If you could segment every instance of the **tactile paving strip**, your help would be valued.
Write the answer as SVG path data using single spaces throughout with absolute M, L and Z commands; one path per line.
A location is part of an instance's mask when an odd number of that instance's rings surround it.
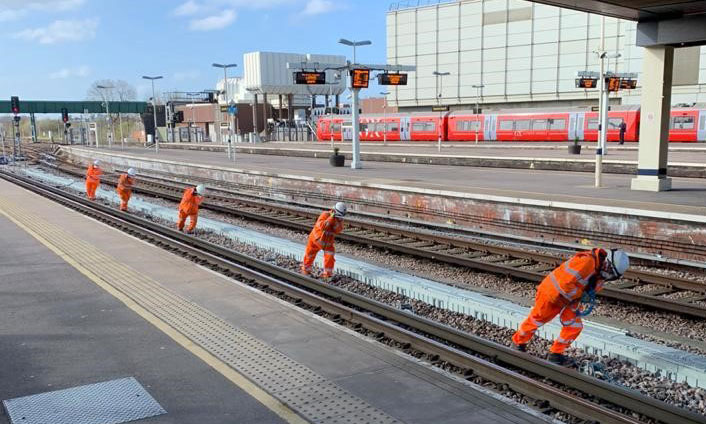
M 0 197 L 0 206 L 7 214 L 39 235 L 59 250 L 174 328 L 290 407 L 312 423 L 401 423 L 388 415 L 332 383 L 305 366 L 300 364 L 261 341 L 234 327 L 205 309 L 172 292 L 153 280 L 118 262 L 88 243 L 73 236 L 59 227 Z
M 3 401 L 6 410 L 12 424 L 116 424 L 133 421 L 165 414 L 166 412 L 156 401 L 133 377 L 115 380 L 27 396 Z

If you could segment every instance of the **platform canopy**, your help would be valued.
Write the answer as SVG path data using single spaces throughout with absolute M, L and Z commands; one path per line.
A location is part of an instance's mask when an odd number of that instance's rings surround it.
M 67 109 L 68 113 L 106 113 L 106 107 L 102 101 L 48 101 L 26 100 L 20 99 L 20 113 L 34 113 L 38 114 L 47 113 L 57 114 L 62 113 L 62 109 Z M 123 101 L 110 101 L 108 105 L 111 113 L 145 113 L 147 106 L 147 102 Z M 7 100 L 5 101 L 0 101 L 0 113 L 11 113 L 11 102 Z
M 680 47 L 702 45 L 706 44 L 706 1 L 661 0 L 529 0 L 534 2 L 628 20 L 638 21 L 636 46 L 646 47 L 655 46 L 665 46 Z

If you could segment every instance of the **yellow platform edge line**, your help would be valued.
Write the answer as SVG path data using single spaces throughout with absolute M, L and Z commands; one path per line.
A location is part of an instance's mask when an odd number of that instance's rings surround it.
M 102 280 L 99 276 L 90 271 L 74 260 L 71 256 L 55 246 L 41 235 L 28 227 L 0 207 L 0 213 L 56 254 L 90 280 L 123 303 L 137 314 L 168 336 L 185 349 L 200 359 L 241 389 L 254 398 L 285 421 L 294 424 L 307 424 L 309 423 L 286 405 L 251 382 L 241 374 L 183 335 L 175 329 L 121 292 Z

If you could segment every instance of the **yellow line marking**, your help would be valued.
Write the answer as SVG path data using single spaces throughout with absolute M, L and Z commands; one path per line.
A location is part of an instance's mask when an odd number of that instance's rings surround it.
M 41 235 L 28 227 L 4 210 L 7 205 L 7 200 L 0 206 L 0 213 L 37 240 L 97 285 L 119 300 L 144 319 L 171 338 L 177 343 L 207 364 L 288 423 L 297 424 L 307 424 L 308 422 L 287 406 L 251 382 L 245 377 L 206 350 L 196 344 L 159 318 L 118 290 L 104 281 L 100 277 L 77 262 L 67 253 L 56 246 Z

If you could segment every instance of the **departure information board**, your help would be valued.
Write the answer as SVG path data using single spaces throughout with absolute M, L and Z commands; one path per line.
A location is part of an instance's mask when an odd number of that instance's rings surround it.
M 352 79 L 351 84 L 352 88 L 368 88 L 369 83 L 370 71 L 369 69 L 351 69 L 351 75 Z
M 579 88 L 583 88 L 587 89 L 596 88 L 598 80 L 594 78 L 577 78 L 576 81 L 576 87 Z
M 408 74 L 399 74 L 382 73 L 377 76 L 379 85 L 390 85 L 392 86 L 407 85 L 408 78 Z
M 325 72 L 309 72 L 304 71 L 300 72 L 295 72 L 295 84 L 316 85 L 326 84 L 326 76 Z

